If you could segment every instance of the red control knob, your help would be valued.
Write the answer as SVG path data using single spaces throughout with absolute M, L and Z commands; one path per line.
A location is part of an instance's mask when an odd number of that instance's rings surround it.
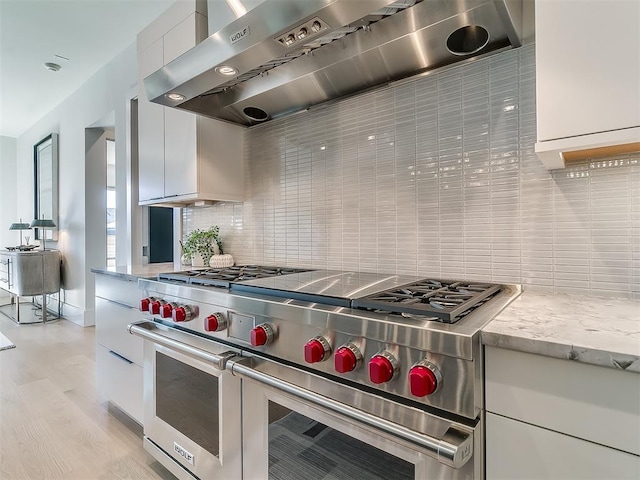
M 274 338 L 274 331 L 272 326 L 268 323 L 264 323 L 253 328 L 250 333 L 250 341 L 252 346 L 263 346 L 268 344 L 272 342 Z
M 410 390 L 412 394 L 417 397 L 422 397 L 430 395 L 437 391 L 441 383 L 442 378 L 437 367 L 429 362 L 423 361 L 413 366 L 409 372 L 409 378 Z
M 139 306 L 139 310 L 144 312 L 148 312 L 150 308 L 150 303 L 154 300 L 153 297 L 148 297 L 140 300 Z
M 324 360 L 330 356 L 331 352 L 331 348 L 329 342 L 323 336 L 319 336 L 310 340 L 305 344 L 304 349 L 304 358 L 307 363 L 316 363 Z
M 161 306 L 164 302 L 158 299 L 155 299 L 150 302 L 149 307 L 149 312 L 153 314 L 154 315 L 158 315 L 160 312 L 160 308 Z
M 362 355 L 357 347 L 351 343 L 346 345 L 342 346 L 335 352 L 334 359 L 334 366 L 337 373 L 346 373 L 354 370 L 362 359 Z
M 160 306 L 160 308 L 159 313 L 162 318 L 171 318 L 172 316 L 172 312 L 175 305 L 174 303 L 165 303 Z
M 172 316 L 174 322 L 179 322 L 188 321 L 193 318 L 193 310 L 187 304 L 182 306 L 178 306 L 173 309 Z
M 222 313 L 217 312 L 212 314 L 208 316 L 204 319 L 204 330 L 210 332 L 214 332 L 224 330 L 227 326 L 227 322 Z
M 369 362 L 369 376 L 372 383 L 379 384 L 390 381 L 395 375 L 397 368 L 397 362 L 393 356 L 387 352 L 383 352 L 373 356 Z

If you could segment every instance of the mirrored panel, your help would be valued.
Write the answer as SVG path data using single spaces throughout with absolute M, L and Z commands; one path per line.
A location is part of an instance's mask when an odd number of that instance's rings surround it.
M 34 145 L 34 218 L 43 219 L 51 219 L 57 226 L 58 222 L 58 134 L 53 133 Z M 36 239 L 42 239 L 44 234 L 46 239 L 51 240 L 57 240 L 57 228 L 51 229 L 43 229 L 35 228 L 34 235 Z

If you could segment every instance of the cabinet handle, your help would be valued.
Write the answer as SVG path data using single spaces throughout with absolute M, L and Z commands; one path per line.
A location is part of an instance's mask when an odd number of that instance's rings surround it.
M 133 309 L 138 310 L 137 308 L 122 302 L 117 301 L 109 299 L 102 297 L 97 297 L 108 302 L 115 305 L 126 308 L 127 309 Z
M 130 365 L 131 364 L 133 364 L 134 363 L 125 357 L 117 353 L 112 350 L 109 350 L 108 354 L 109 353 L 114 356 Z

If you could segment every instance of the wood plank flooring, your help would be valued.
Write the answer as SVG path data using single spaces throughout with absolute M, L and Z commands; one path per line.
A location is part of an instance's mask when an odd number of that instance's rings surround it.
M 83 328 L 63 319 L 46 324 L 17 325 L 0 313 L 0 331 L 17 346 L 13 349 L 0 351 L 0 480 L 44 479 L 49 480 L 105 480 L 116 479 L 155 480 L 176 480 L 173 476 L 142 449 L 142 427 L 100 397 L 95 384 L 95 340 L 93 327 Z

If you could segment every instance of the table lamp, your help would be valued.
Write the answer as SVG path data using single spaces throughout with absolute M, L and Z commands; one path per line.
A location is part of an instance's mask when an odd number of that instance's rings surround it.
M 23 241 L 22 230 L 27 230 L 31 229 L 31 226 L 27 223 L 23 223 L 21 218 L 20 217 L 20 222 L 11 224 L 9 230 L 19 230 L 20 232 L 20 243 L 19 247 L 23 245 Z
M 35 229 L 36 228 L 43 229 L 52 229 L 57 227 L 54 221 L 50 219 L 44 219 L 44 214 L 42 219 L 35 219 L 31 222 L 30 226 Z M 43 232 L 42 243 L 42 251 L 46 250 L 46 243 L 45 245 L 46 237 L 46 232 Z

